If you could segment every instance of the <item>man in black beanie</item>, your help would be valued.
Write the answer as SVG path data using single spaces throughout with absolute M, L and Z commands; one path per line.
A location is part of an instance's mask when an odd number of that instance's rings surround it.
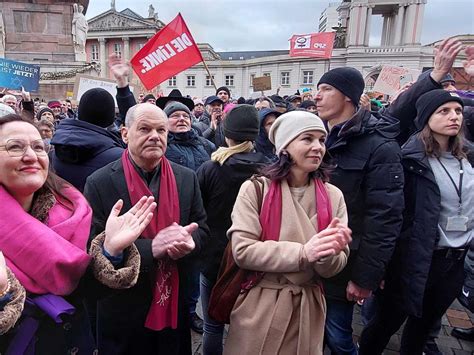
M 223 87 L 219 87 L 216 91 L 216 96 L 218 96 L 223 102 L 225 108 L 225 105 L 229 102 L 230 96 L 231 96 L 230 91 L 226 86 L 221 86 Z
M 398 133 L 398 126 L 388 120 L 379 120 L 368 111 L 359 107 L 359 101 L 365 86 L 363 78 L 359 71 L 353 68 L 336 68 L 324 74 L 319 81 L 316 105 L 319 117 L 325 121 L 329 133 L 326 142 L 327 156 L 331 157 L 334 170 L 329 180 L 343 192 L 347 206 L 349 220 L 348 224 L 352 231 L 353 240 L 350 246 L 351 250 L 347 266 L 341 273 L 324 281 L 327 308 L 325 340 L 332 353 L 343 354 L 358 354 L 352 339 L 352 317 L 354 303 L 368 298 L 378 288 L 384 276 L 386 266 L 391 257 L 402 223 L 402 213 L 404 205 L 403 188 L 403 172 L 399 145 L 394 139 Z
M 111 94 L 102 88 L 94 88 L 85 92 L 80 99 L 78 110 L 78 120 L 70 119 L 65 119 L 60 122 L 51 141 L 55 148 L 51 161 L 53 167 L 58 175 L 82 191 L 87 177 L 96 170 L 119 158 L 124 148 L 124 144 L 119 136 L 105 129 L 113 124 L 115 116 L 115 103 Z

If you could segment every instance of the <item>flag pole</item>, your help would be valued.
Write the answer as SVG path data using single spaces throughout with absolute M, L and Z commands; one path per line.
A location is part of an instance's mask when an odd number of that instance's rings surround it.
M 211 74 L 206 62 L 202 56 L 202 61 L 207 72 L 216 91 L 217 91 L 217 87 L 215 83 L 212 75 Z

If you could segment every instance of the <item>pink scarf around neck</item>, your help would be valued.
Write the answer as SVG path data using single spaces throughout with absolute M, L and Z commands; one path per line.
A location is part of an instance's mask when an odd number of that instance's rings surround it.
M 261 241 L 271 240 L 278 241 L 280 236 L 280 231 L 282 219 L 282 198 L 281 183 L 277 181 L 272 181 L 268 191 L 262 204 L 260 215 L 260 223 L 262 227 Z M 322 231 L 328 227 L 332 219 L 332 208 L 328 193 L 323 181 L 319 179 L 314 179 L 315 189 L 315 198 L 317 213 L 318 231 Z M 257 284 L 263 278 L 264 272 L 251 272 L 242 286 L 242 290 L 248 290 Z
M 72 210 L 60 202 L 60 198 L 56 197 L 56 204 L 50 209 L 48 218 L 45 225 L 26 212 L 16 200 L 0 185 L 0 203 L 2 210 L 0 214 L 0 250 L 4 253 L 7 264 L 28 292 L 39 294 L 49 293 L 61 296 L 68 295 L 75 289 L 86 270 L 90 260 L 86 250 L 90 231 L 92 216 L 92 211 L 87 202 L 80 192 L 72 187 L 66 187 L 62 192 L 73 204 Z

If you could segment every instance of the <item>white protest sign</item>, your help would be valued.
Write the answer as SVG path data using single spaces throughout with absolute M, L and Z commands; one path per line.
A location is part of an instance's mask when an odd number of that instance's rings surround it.
M 373 92 L 380 92 L 389 95 L 393 95 L 400 89 L 401 85 L 411 81 L 415 81 L 421 73 L 421 70 L 407 68 L 388 65 L 384 65 L 377 79 L 373 88 Z
M 117 91 L 116 82 L 113 80 L 85 75 L 80 74 L 76 76 L 74 90 L 73 99 L 79 102 L 83 94 L 90 89 L 97 88 L 101 88 L 109 92 L 113 96 L 115 103 L 116 108 L 117 106 L 116 98 Z M 134 88 L 130 85 L 130 89 L 133 93 Z

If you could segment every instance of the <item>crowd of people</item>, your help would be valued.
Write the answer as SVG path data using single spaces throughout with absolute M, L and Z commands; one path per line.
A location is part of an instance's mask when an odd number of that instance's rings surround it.
M 116 56 L 109 57 L 109 68 L 117 83 L 116 100 L 101 87 L 84 92 L 76 108 L 69 100 L 34 101 L 24 89 L 18 97 L 6 93 L 0 100 L 0 265 L 0 353 L 13 354 L 192 354 L 191 329 L 203 335 L 202 354 L 322 354 L 325 346 L 334 354 L 381 354 L 394 333 L 404 325 L 400 354 L 441 354 L 434 343 L 441 326 L 441 318 L 457 297 L 468 310 L 474 312 L 474 101 L 457 89 L 450 73 L 457 54 L 464 49 L 468 60 L 463 64 L 467 77 L 474 77 L 474 47 L 464 47 L 457 40 L 447 39 L 437 47 L 433 68 L 389 98 L 371 98 L 364 93 L 365 83 L 360 71 L 347 67 L 331 69 L 320 77 L 315 94 L 309 91 L 285 97 L 274 95 L 254 99 L 234 98 L 229 88 L 220 86 L 212 97 L 191 98 L 176 90 L 161 98 L 145 93 L 136 98 L 129 88 L 130 67 Z M 220 287 L 225 254 L 246 274 L 230 313 L 228 333 L 224 342 L 225 323 L 212 317 L 219 305 L 212 302 L 213 290 Z M 365 326 L 357 345 L 353 339 L 352 320 L 355 304 L 361 307 Z M 455 328 L 452 335 L 474 341 L 474 329 Z M 195 312 L 200 301 L 203 319 Z

